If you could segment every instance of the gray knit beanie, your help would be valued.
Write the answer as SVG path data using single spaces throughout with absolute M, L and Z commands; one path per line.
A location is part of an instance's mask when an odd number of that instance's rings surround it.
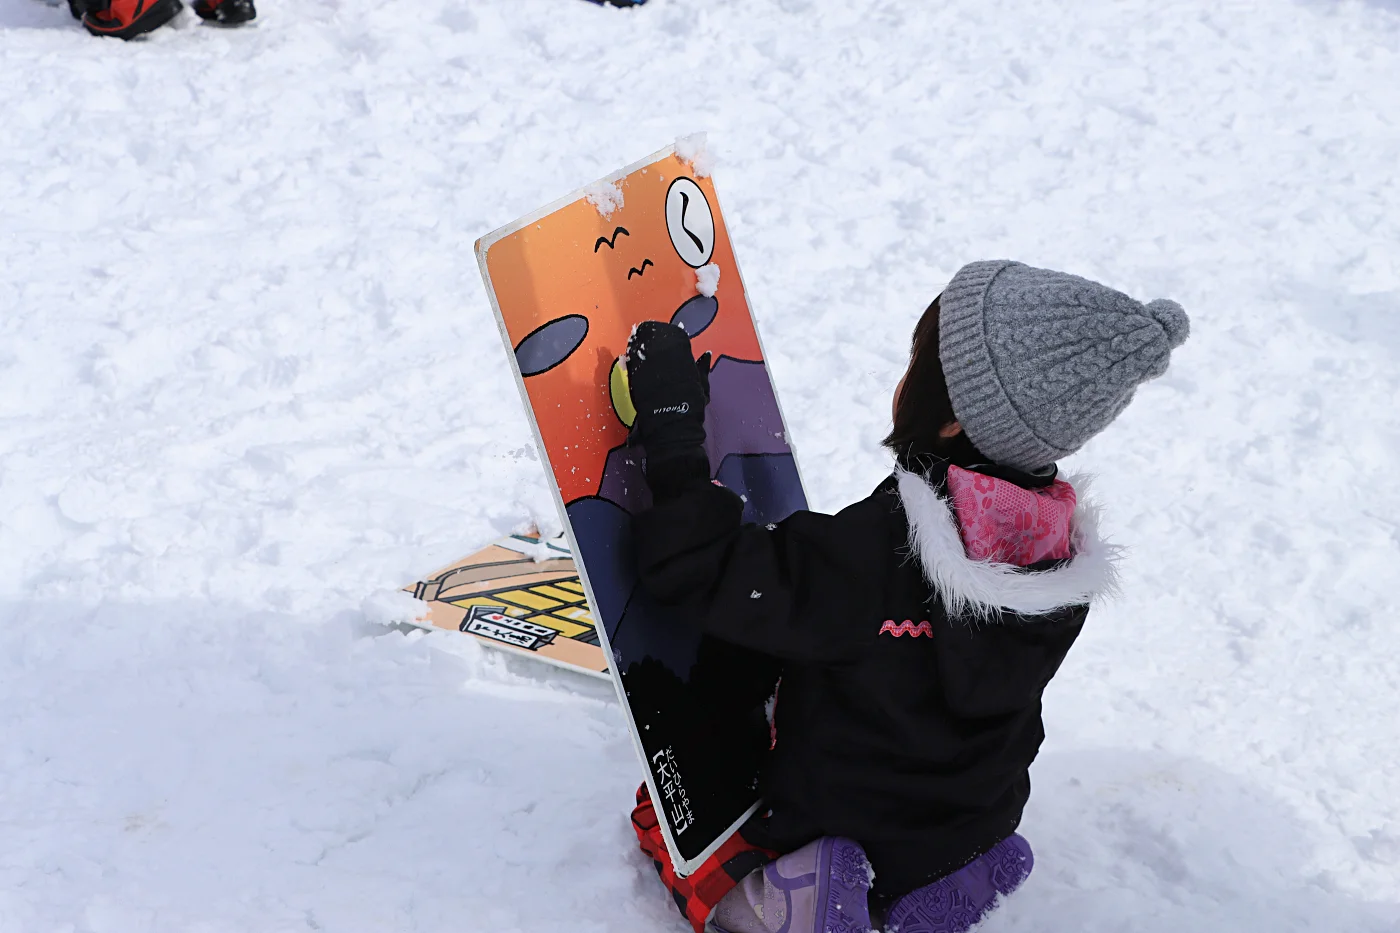
M 959 270 L 940 297 L 940 353 L 953 410 L 971 442 L 993 462 L 1029 472 L 1074 452 L 1108 426 L 1131 400 L 1137 385 L 1166 372 L 1171 352 L 1188 338 L 1190 321 L 1180 305 L 1164 298 L 1143 304 L 1119 292 L 1076 276 L 1000 260 L 970 263 Z

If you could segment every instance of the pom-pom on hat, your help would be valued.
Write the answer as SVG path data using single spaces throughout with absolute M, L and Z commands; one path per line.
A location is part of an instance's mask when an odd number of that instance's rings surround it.
M 1171 351 L 1188 339 L 1190 318 L 1177 302 L 1161 299 L 1142 304 L 1124 294 L 1078 276 L 1030 267 L 1010 260 L 972 262 L 959 270 L 940 297 L 940 356 L 953 409 L 965 433 L 978 450 L 996 463 L 1027 471 L 1038 470 L 1075 451 L 1110 424 L 1129 403 L 1138 385 L 1167 371 Z

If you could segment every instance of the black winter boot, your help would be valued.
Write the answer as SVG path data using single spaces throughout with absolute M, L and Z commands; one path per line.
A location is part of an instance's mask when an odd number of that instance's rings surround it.
M 253 0 L 195 0 L 192 7 L 198 16 L 207 21 L 227 26 L 238 25 L 254 20 L 257 16 Z
M 75 0 L 70 0 L 70 11 L 82 11 L 81 20 L 85 30 L 94 35 L 131 39 L 160 27 L 178 15 L 182 9 L 181 0 Z

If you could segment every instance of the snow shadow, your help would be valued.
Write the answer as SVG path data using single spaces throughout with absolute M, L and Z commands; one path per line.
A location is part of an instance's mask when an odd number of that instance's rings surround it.
M 41 0 L 5 0 L 0 6 L 0 29 L 69 29 L 80 28 L 69 12 L 66 1 L 56 6 L 51 6 Z
M 541 670 L 520 678 L 500 663 L 502 657 L 452 633 L 408 633 L 369 626 L 352 610 L 321 620 L 191 598 L 179 603 L 104 602 L 92 606 L 36 601 L 0 605 L 0 825 L 0 929 L 454 931 L 468 928 L 539 931 L 654 927 L 665 911 L 639 902 L 629 812 L 640 771 L 617 704 Z
M 1278 297 L 1298 305 L 1307 321 L 1317 327 L 1353 342 L 1379 345 L 1393 351 L 1400 351 L 1400 291 L 1378 292 L 1366 294 L 1350 294 L 1339 288 L 1326 288 L 1311 283 L 1293 282 L 1278 291 Z
M 1400 0 L 1361 0 L 1362 4 L 1371 8 L 1400 16 Z M 1304 5 L 1324 10 L 1329 10 L 1337 5 L 1335 0 L 1296 0 Z M 1396 25 L 1400 25 L 1400 21 L 1397 21 Z
M 637 848 L 627 816 L 641 772 L 619 708 L 604 685 L 515 664 L 452 633 L 403 632 L 370 625 L 363 611 L 319 619 L 194 598 L 178 602 L 58 603 L 36 600 L 0 604 L 0 825 L 0 929 L 273 929 L 461 931 L 464 917 L 472 928 L 533 931 L 684 930 L 684 926 Z M 990 917 L 979 933 L 1240 931 L 1390 933 L 1400 928 L 1400 905 L 1369 902 L 1353 893 L 1394 870 L 1400 843 L 1387 828 L 1342 844 L 1330 828 L 1307 823 L 1267 790 L 1198 760 L 1154 752 L 1101 749 L 1045 753 L 1032 770 L 1035 787 L 1022 829 L 1037 853 L 1037 868 L 1026 886 Z
M 1045 918 L 1054 917 L 1053 929 L 1174 933 L 1181 930 L 1285 931 L 1344 930 L 1354 933 L 1391 933 L 1400 927 L 1400 905 L 1366 902 L 1342 892 L 1343 883 L 1312 863 L 1323 835 L 1266 790 L 1201 761 L 1152 752 L 1108 749 L 1046 754 L 1033 767 L 1034 790 L 1021 830 L 1038 854 L 1032 880 L 982 928 L 986 933 L 1051 929 Z M 1379 873 L 1394 868 L 1377 863 Z

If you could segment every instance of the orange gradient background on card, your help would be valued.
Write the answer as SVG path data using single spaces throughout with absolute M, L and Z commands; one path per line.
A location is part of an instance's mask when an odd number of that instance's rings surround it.
M 668 321 L 681 305 L 697 295 L 697 272 L 674 243 L 667 216 L 667 193 L 679 177 L 691 180 L 703 193 L 713 221 L 713 248 L 707 259 L 720 269 L 714 322 L 693 338 L 693 351 L 755 362 L 762 358 L 729 239 L 710 178 L 696 176 L 690 164 L 668 154 L 614 181 L 623 202 L 606 215 L 584 196 L 518 227 L 485 247 L 485 265 L 512 348 L 543 326 L 571 314 L 587 319 L 587 331 L 582 341 L 561 363 L 523 379 L 564 503 L 597 493 L 608 452 L 624 442 L 629 431 L 613 407 L 608 382 L 614 362 L 623 353 L 633 326 L 644 320 Z

